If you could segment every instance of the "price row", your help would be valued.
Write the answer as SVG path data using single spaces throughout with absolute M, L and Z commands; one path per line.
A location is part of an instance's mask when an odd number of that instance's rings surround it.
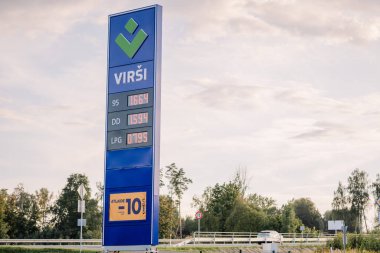
M 153 118 L 153 112 L 152 108 L 143 108 L 141 109 L 109 113 L 107 119 L 107 131 L 112 131 L 117 130 L 134 128 L 152 126 Z
M 148 146 L 152 146 L 152 127 L 147 127 L 143 128 L 112 131 L 107 133 L 107 150 L 115 150 L 122 149 L 139 147 Z
M 128 110 L 133 109 L 149 107 L 153 106 L 153 89 L 151 88 L 149 89 L 144 89 L 126 92 L 117 93 L 109 94 L 108 99 L 108 112 L 112 112 Z

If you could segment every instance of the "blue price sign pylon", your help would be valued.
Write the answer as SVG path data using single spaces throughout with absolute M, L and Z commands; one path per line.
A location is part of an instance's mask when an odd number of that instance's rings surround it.
M 102 243 L 105 250 L 111 251 L 134 250 L 149 250 L 153 246 L 158 244 L 159 182 L 160 106 L 161 38 L 162 7 L 158 5 L 151 6 L 109 16 L 109 22 L 107 98 L 106 148 L 105 153 L 105 181 Z

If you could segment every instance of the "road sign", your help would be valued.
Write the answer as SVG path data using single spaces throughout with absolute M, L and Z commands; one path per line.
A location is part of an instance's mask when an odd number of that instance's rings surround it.
M 202 212 L 198 211 L 197 211 L 195 215 L 195 219 L 197 219 L 197 220 L 202 218 L 203 216 Z
M 341 231 L 344 226 L 344 221 L 342 220 L 329 220 L 328 223 L 328 230 L 334 230 L 339 231 L 337 230 Z
M 77 219 L 77 226 L 82 226 L 80 227 L 85 226 L 86 226 L 86 219 Z
M 85 201 L 83 200 L 78 200 L 78 212 L 81 213 L 85 213 Z
M 305 226 L 300 226 L 300 231 L 304 231 L 305 230 Z
M 80 197 L 80 199 L 81 199 L 83 200 L 86 193 L 87 193 L 85 188 L 83 184 L 81 184 L 78 188 L 78 190 L 77 190 Z
M 107 251 L 146 250 L 158 244 L 159 172 L 160 103 L 161 38 L 162 7 L 158 5 L 148 7 L 109 16 L 107 99 L 105 166 L 105 182 L 102 244 Z

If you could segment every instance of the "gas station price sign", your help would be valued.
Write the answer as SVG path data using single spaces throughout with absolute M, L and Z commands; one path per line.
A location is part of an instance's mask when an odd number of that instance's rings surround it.
M 152 6 L 109 16 L 108 70 L 107 87 L 107 102 L 105 164 L 105 181 L 102 244 L 105 250 L 112 251 L 135 250 L 145 250 L 158 243 L 159 174 L 160 106 L 161 37 L 162 7 L 158 5 Z
M 149 93 L 139 93 L 141 94 L 137 94 L 128 96 L 128 106 L 132 106 L 148 104 L 149 102 Z

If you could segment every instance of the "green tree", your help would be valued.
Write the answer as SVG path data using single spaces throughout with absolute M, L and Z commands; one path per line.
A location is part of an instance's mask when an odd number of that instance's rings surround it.
M 83 231 L 83 238 L 92 239 L 97 239 L 101 238 L 102 234 L 102 210 L 98 200 L 93 198 L 90 198 L 86 203 L 86 212 L 84 215 L 87 221 L 87 223 Z
M 192 217 L 187 216 L 183 221 L 183 235 L 186 236 L 184 237 L 193 235 L 194 232 L 198 231 L 198 220 L 197 220 Z M 200 222 L 201 230 L 203 225 L 203 223 L 201 218 Z
M 348 232 L 355 232 L 355 228 L 357 225 L 357 220 L 355 214 L 352 212 L 347 208 L 346 208 L 342 210 L 327 210 L 324 214 L 325 227 L 325 231 L 329 231 L 327 229 L 327 221 L 332 220 L 344 220 L 346 226 L 348 226 Z
M 96 191 L 95 195 L 96 199 L 99 203 L 101 207 L 103 203 L 104 188 L 104 185 L 100 182 L 96 182 L 97 193 Z
M 9 227 L 5 220 L 6 219 L 6 215 L 7 197 L 8 197 L 7 190 L 5 189 L 0 189 L 0 239 L 5 239 L 9 238 L 7 232 L 8 234 Z
M 181 211 L 181 202 L 183 194 L 188 188 L 188 185 L 192 183 L 191 179 L 185 176 L 185 172 L 183 168 L 178 168 L 175 163 L 173 163 L 167 166 L 166 167 L 166 177 L 169 181 L 169 185 L 168 186 L 170 193 L 171 196 L 175 195 L 176 199 L 176 202 L 178 206 L 179 220 L 179 230 L 180 238 L 182 238 L 182 232 Z
M 49 222 L 48 215 L 51 208 L 51 203 L 53 196 L 53 194 L 49 192 L 47 188 L 42 188 L 35 192 L 35 195 L 39 210 L 39 217 L 38 224 L 41 230 L 45 230 L 46 226 L 48 226 Z
M 276 201 L 273 199 L 269 197 L 262 196 L 258 194 L 257 195 L 256 193 L 248 195 L 247 201 L 251 206 L 261 210 L 265 212 L 266 214 L 271 215 L 276 215 L 278 212 L 276 205 Z
M 373 194 L 375 201 L 380 201 L 380 174 L 378 174 L 376 175 L 376 179 L 372 184 Z M 378 212 L 377 213 L 379 216 L 380 212 L 380 205 L 375 205 L 378 207 L 376 207 Z M 375 220 L 379 220 L 380 218 L 380 217 L 376 217 L 378 218 Z M 380 225 L 379 228 L 380 230 Z
M 332 217 L 332 219 L 341 219 L 347 222 L 346 220 L 350 214 L 349 215 L 350 210 L 348 208 L 349 200 L 347 194 L 347 190 L 345 186 L 339 181 L 338 187 L 336 191 L 334 191 L 334 195 L 332 205 L 333 210 L 332 214 L 337 217 Z
M 159 196 L 160 200 L 159 219 L 159 238 L 172 238 L 175 233 L 176 222 L 178 219 L 178 213 L 176 207 L 175 207 L 173 199 L 166 195 L 161 195 Z
M 346 189 L 340 181 L 339 182 L 338 187 L 336 191 L 334 191 L 334 197 L 333 199 L 332 206 L 334 210 L 343 210 L 347 208 L 348 201 L 347 197 L 347 193 Z
M 55 236 L 61 238 L 71 238 L 69 239 L 79 238 L 79 230 L 77 226 L 77 219 L 81 217 L 77 209 L 79 196 L 77 191 L 80 185 L 83 184 L 85 188 L 87 193 L 85 194 L 84 199 L 88 205 L 90 198 L 90 190 L 88 178 L 83 174 L 73 174 L 69 176 L 66 184 L 58 198 L 52 208 L 53 217 L 52 221 L 54 225 Z
M 286 233 L 295 233 L 302 223 L 301 220 L 298 219 L 295 212 L 293 203 L 289 202 L 289 203 L 283 206 L 281 214 L 282 214 L 282 220 L 281 218 L 282 224 L 281 232 Z
M 207 187 L 203 193 L 201 198 L 194 197 L 193 200 L 194 206 L 195 206 L 204 213 L 204 229 L 207 231 L 226 231 L 226 221 L 229 216 L 234 208 L 236 201 L 240 198 L 244 198 L 245 191 L 247 188 L 245 177 L 246 176 L 238 171 L 235 175 L 234 179 L 226 183 L 221 184 L 217 183 L 214 187 Z
M 241 198 L 236 201 L 233 209 L 231 213 L 226 220 L 225 226 L 227 231 L 232 232 L 254 232 L 259 231 L 263 229 L 265 225 L 266 215 L 262 210 L 258 210 L 251 207 L 248 204 L 244 199 Z
M 320 214 L 315 205 L 309 198 L 301 198 L 293 201 L 294 210 L 296 214 L 296 215 L 302 222 L 306 227 L 323 231 L 323 222 L 321 214 Z
M 355 169 L 351 174 L 348 179 L 348 187 L 347 187 L 349 194 L 349 199 L 351 203 L 351 211 L 356 215 L 358 222 L 358 229 L 361 233 L 362 229 L 362 222 L 364 219 L 367 232 L 368 232 L 368 228 L 366 223 L 365 212 L 365 208 L 367 207 L 369 200 L 369 187 L 368 174 L 364 171 L 360 171 L 359 169 Z
M 13 193 L 8 196 L 7 201 L 5 219 L 6 223 L 9 225 L 8 236 L 11 238 L 17 238 L 21 239 L 26 238 L 34 238 L 38 237 L 39 231 L 38 225 L 39 215 L 38 205 L 35 196 L 25 192 L 23 185 L 19 184 L 14 190 Z

